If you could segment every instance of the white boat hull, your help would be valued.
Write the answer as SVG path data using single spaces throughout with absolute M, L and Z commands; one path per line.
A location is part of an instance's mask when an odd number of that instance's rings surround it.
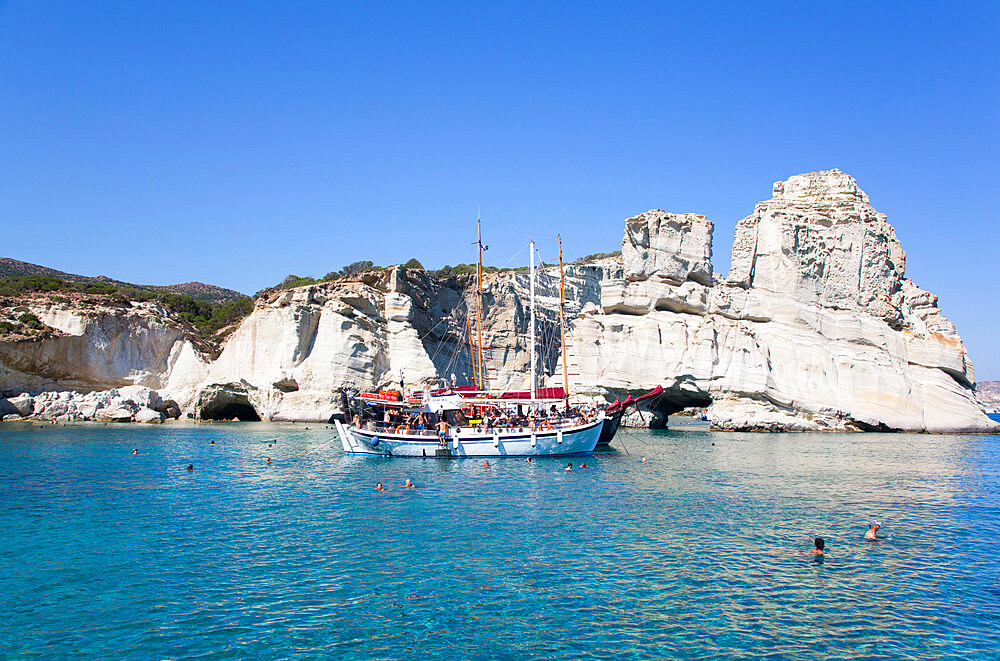
M 441 446 L 437 437 L 429 435 L 410 435 L 358 429 L 337 422 L 336 426 L 346 453 L 381 456 L 416 457 L 434 458 L 443 456 L 449 458 L 548 456 L 578 455 L 592 453 L 600 436 L 603 420 L 603 413 L 597 420 L 564 429 L 537 431 L 499 431 L 495 433 L 478 432 L 467 429 L 463 429 L 447 438 L 446 453 L 439 453 Z

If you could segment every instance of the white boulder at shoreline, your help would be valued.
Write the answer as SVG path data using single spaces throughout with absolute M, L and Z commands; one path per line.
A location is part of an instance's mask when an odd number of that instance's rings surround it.
M 49 391 L 31 395 L 25 394 L 0 400 L 0 421 L 30 420 L 129 422 L 160 423 L 168 416 L 177 417 L 179 410 L 173 402 L 165 403 L 156 391 L 144 386 L 126 386 L 116 389 L 83 393 L 68 391 Z

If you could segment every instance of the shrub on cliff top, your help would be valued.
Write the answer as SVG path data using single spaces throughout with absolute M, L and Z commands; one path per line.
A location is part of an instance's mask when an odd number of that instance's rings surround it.
M 477 264 L 459 264 L 455 266 L 445 265 L 442 269 L 428 272 L 433 276 L 439 279 L 458 275 L 477 274 Z M 483 273 L 492 273 L 508 271 L 512 269 L 483 265 Z
M 318 280 L 307 276 L 305 277 L 289 274 L 282 282 L 279 286 L 280 288 L 287 289 L 308 285 L 315 284 Z
M 605 258 L 621 256 L 621 250 L 617 250 L 609 253 L 598 253 L 590 254 L 576 259 L 570 263 L 578 264 L 582 264 Z
M 32 329 L 41 329 L 42 325 L 40 320 L 37 316 L 30 312 L 25 312 L 18 317 L 18 321 L 25 326 Z

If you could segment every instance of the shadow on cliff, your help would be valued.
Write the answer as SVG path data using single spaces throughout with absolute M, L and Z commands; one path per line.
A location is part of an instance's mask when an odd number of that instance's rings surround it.
M 240 384 L 213 385 L 202 392 L 196 405 L 199 418 L 206 420 L 221 420 L 260 421 L 260 416 L 250 401 L 246 389 Z

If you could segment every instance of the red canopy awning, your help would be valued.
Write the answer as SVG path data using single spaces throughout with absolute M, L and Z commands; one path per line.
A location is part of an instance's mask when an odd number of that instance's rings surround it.
M 540 388 L 535 390 L 535 399 L 565 399 L 565 390 L 561 387 L 554 387 L 552 388 Z M 500 399 L 531 399 L 531 395 L 530 391 L 508 391 L 501 395 Z

